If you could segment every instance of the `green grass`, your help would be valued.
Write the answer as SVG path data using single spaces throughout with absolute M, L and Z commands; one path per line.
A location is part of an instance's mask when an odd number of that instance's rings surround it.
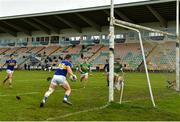
M 52 76 L 53 72 L 49 73 L 44 71 L 15 71 L 14 76 L 14 82 L 12 90 L 6 86 L 0 86 L 0 120 L 62 120 L 69 121 L 67 120 L 75 121 L 88 120 L 90 121 L 95 120 L 99 121 L 112 120 L 116 121 L 117 120 L 180 120 L 180 94 L 175 91 L 171 89 L 166 89 L 166 75 L 159 73 L 151 73 L 150 76 L 152 82 L 152 86 L 156 104 L 157 104 L 157 108 L 153 108 L 150 100 L 149 95 L 146 79 L 145 73 L 126 73 L 126 79 L 123 100 L 123 104 L 118 104 L 119 99 L 119 95 L 118 91 L 115 91 L 115 102 L 110 104 L 108 107 L 100 109 L 95 109 L 107 104 L 108 98 L 108 88 L 106 85 L 105 74 L 101 73 L 94 73 L 89 79 L 89 83 L 87 87 L 83 89 L 81 82 L 70 82 L 71 86 L 73 90 L 70 99 L 74 106 L 69 106 L 62 103 L 64 92 L 62 88 L 58 88 L 49 98 L 44 108 L 39 108 L 39 104 L 43 96 L 49 85 L 49 82 L 45 80 L 48 76 Z M 0 80 L 2 81 L 5 76 L 5 72 L 4 71 L 0 73 Z M 16 95 L 20 96 L 22 100 L 16 100 Z M 94 111 L 87 112 L 86 110 L 91 110 L 94 109 Z M 70 115 L 67 117 L 63 115 Z M 85 111 L 81 113 L 78 112 Z

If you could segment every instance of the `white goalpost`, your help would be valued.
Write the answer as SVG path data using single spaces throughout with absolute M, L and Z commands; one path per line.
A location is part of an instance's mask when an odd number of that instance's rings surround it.
M 109 37 L 110 35 L 109 50 L 109 63 L 110 69 L 109 78 L 109 102 L 114 101 L 113 81 L 114 77 L 114 26 L 116 26 L 124 28 L 131 30 L 132 30 L 138 33 L 138 35 L 140 43 L 141 51 L 143 58 L 144 66 L 147 80 L 150 96 L 153 107 L 156 107 L 151 86 L 151 84 L 147 67 L 146 59 L 143 45 L 142 40 L 142 38 L 140 30 L 145 30 L 153 32 L 157 32 L 162 34 L 172 36 L 177 36 L 174 34 L 170 33 L 147 27 L 135 24 L 129 23 L 131 22 L 127 22 L 120 20 L 118 20 L 114 18 L 114 0 L 111 0 L 110 17 L 110 25 L 109 30 L 110 32 Z M 177 51 L 179 52 L 179 43 L 177 38 L 176 49 L 176 82 L 179 84 L 179 64 L 179 53 L 177 55 Z M 123 89 L 121 95 L 120 100 L 120 104 L 122 100 Z M 179 85 L 178 86 L 177 84 L 178 89 L 179 91 Z M 178 1 L 180 0 L 176 0 Z M 178 69 L 177 67 L 178 65 Z M 178 75 L 178 79 L 177 77 Z
M 113 23 L 114 15 L 114 0 L 111 0 L 111 4 L 110 17 L 110 25 L 109 30 L 110 32 L 109 37 L 110 35 L 109 44 L 109 102 L 115 101 L 114 100 L 114 92 L 113 88 L 114 82 L 113 84 L 114 80 L 114 21 Z
M 180 44 L 179 39 L 180 41 L 179 32 L 179 0 L 177 0 L 176 3 L 176 38 L 177 36 L 176 45 L 176 91 L 180 91 L 180 81 L 179 83 L 180 77 L 179 79 L 180 75 L 179 77 L 180 70 L 180 66 L 179 68 L 180 64 L 179 66 L 180 61 L 179 54 L 179 42 Z

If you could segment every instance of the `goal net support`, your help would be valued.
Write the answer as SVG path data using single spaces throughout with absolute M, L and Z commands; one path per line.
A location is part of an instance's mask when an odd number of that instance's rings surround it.
M 113 83 L 114 75 L 114 26 L 116 26 L 124 28 L 131 30 L 132 30 L 138 33 L 138 37 L 140 42 L 141 51 L 143 59 L 144 66 L 147 80 L 149 91 L 151 99 L 151 101 L 154 108 L 156 106 L 155 103 L 151 86 L 151 84 L 147 67 L 146 59 L 143 45 L 142 40 L 142 38 L 140 30 L 144 30 L 152 32 L 155 32 L 170 36 L 177 36 L 174 34 L 166 32 L 151 28 L 139 25 L 124 21 L 120 20 L 114 18 L 114 0 L 111 0 L 110 20 L 110 26 L 109 28 L 110 34 L 109 33 L 110 38 L 109 47 L 109 64 L 110 68 L 109 79 L 109 102 L 113 101 L 114 99 Z M 177 63 L 179 63 L 179 55 L 176 54 L 176 64 L 179 66 Z M 176 80 L 178 80 L 178 81 L 176 81 L 178 85 L 177 86 L 177 91 L 179 91 L 179 83 L 179 79 L 177 79 L 177 77 L 176 75 Z M 179 72 L 179 67 L 176 67 L 176 72 Z M 179 78 L 179 74 L 178 76 Z M 179 46 L 178 47 L 179 49 Z

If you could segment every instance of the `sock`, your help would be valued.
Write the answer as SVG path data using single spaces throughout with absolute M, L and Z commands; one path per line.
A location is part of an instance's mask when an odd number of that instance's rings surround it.
M 3 84 L 8 80 L 8 76 L 3 82 Z
M 50 88 L 49 89 L 45 94 L 43 98 L 42 102 L 45 103 L 47 99 L 54 91 L 54 89 Z
M 69 96 L 65 94 L 64 96 L 64 100 L 67 101 Z
M 47 99 L 46 95 L 45 97 L 44 95 L 42 102 L 45 103 Z
M 9 84 L 10 88 L 12 85 L 12 81 L 10 79 Z
M 109 86 L 109 80 L 107 80 L 107 86 Z

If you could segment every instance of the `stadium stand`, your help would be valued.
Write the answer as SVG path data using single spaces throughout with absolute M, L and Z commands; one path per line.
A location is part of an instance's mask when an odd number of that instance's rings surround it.
M 150 70 L 175 70 L 175 58 L 176 60 L 175 55 L 175 42 L 165 42 L 167 43 L 158 44 L 156 47 L 147 58 L 149 64 L 148 66 Z
M 91 64 L 95 67 L 99 66 L 98 67 L 102 69 L 105 63 L 108 58 L 108 46 L 100 44 L 87 45 L 83 45 L 79 44 L 80 45 L 73 45 L 61 47 L 59 45 L 47 46 L 37 46 L 23 47 L 5 48 L 1 48 L 0 50 L 0 54 L 1 58 L 0 61 L 0 65 L 2 65 L 8 57 L 10 54 L 14 54 L 15 58 L 18 62 L 19 67 L 22 68 L 22 66 L 26 63 L 30 64 L 33 66 L 44 66 L 48 64 L 48 65 L 55 66 L 55 64 L 67 54 L 71 54 L 73 62 L 76 62 L 73 64 L 78 64 L 83 61 L 81 58 L 86 57 Z M 148 42 L 144 42 L 145 54 L 147 59 L 148 65 L 148 69 L 151 70 L 164 70 L 168 69 L 175 70 L 175 43 L 171 41 L 163 42 L 164 43 L 146 41 Z M 143 69 L 143 60 L 139 43 L 133 42 L 135 43 L 116 43 L 115 48 L 115 60 L 118 61 L 125 66 L 124 69 L 127 70 L 132 70 Z
M 52 15 L 44 15 L 33 17 L 27 15 L 22 18 L 4 18 L 0 23 L 5 29 L 0 29 L 0 63 L 4 63 L 10 54 L 14 54 L 19 66 L 22 67 L 24 63 L 33 64 L 34 66 L 41 65 L 45 65 L 49 63 L 54 66 L 58 59 L 62 59 L 67 54 L 72 54 L 73 62 L 77 63 L 82 62 L 82 57 L 86 57 L 94 66 L 103 65 L 108 56 L 109 34 L 109 22 L 106 20 L 109 16 L 109 9 L 105 8 L 101 10 L 92 7 L 92 11 L 83 10 L 84 12 L 75 11 L 76 14 L 69 12 L 63 14 L 57 13 L 52 13 Z M 154 28 L 172 33 L 176 33 L 175 22 L 176 12 L 175 1 L 160 2 L 153 0 L 151 4 L 147 2 L 141 4 L 137 4 L 124 7 L 122 11 L 127 17 L 123 20 L 136 24 L 140 23 L 148 27 Z M 174 42 L 176 38 L 155 32 L 152 32 L 141 30 L 142 37 L 143 37 L 145 53 L 148 63 L 148 68 L 151 70 L 164 70 L 168 68 L 175 69 L 175 46 Z M 143 69 L 143 62 L 137 33 L 133 31 L 116 28 L 115 31 L 115 60 L 126 66 L 125 70 L 132 70 Z M 160 25 L 158 19 L 155 19 L 154 14 L 147 9 L 147 5 L 153 5 L 156 10 L 167 22 Z M 123 19 L 122 17 L 115 13 L 115 19 Z M 119 5 L 116 9 L 122 9 Z M 59 18 L 64 18 L 64 22 Z M 134 10 L 138 7 L 139 11 Z M 17 26 L 17 27 L 11 25 L 13 24 Z M 78 15 L 82 13 L 82 16 Z M 89 21 L 87 23 L 87 17 Z

